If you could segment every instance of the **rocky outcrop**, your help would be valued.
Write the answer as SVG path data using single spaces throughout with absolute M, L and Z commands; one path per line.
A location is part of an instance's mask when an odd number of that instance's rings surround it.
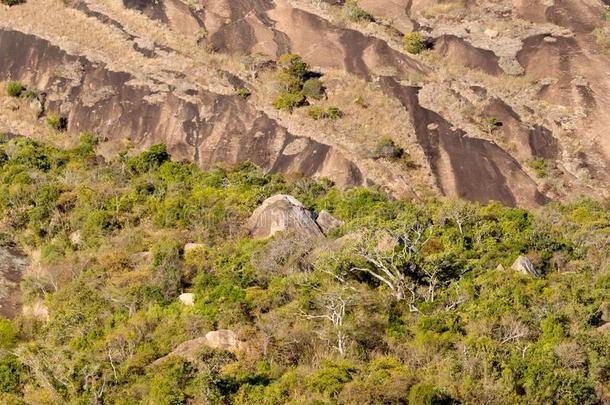
M 188 306 L 194 306 L 194 299 L 195 301 L 194 294 L 192 293 L 183 293 L 179 295 L 178 299 L 183 305 Z
M 262 239 L 270 237 L 279 232 L 293 232 L 306 237 L 316 238 L 324 235 L 318 225 L 312 217 L 312 213 L 303 206 L 301 202 L 289 195 L 284 195 L 280 194 L 266 199 L 253 213 L 247 223 L 246 227 L 250 235 L 256 239 Z
M 207 246 L 206 245 L 201 243 L 188 243 L 184 246 L 183 250 L 185 254 L 198 250 L 203 249 Z
M 0 247 L 0 316 L 6 318 L 12 318 L 18 314 L 21 310 L 22 303 L 21 298 L 20 283 L 24 271 L 28 265 L 28 261 L 25 255 L 17 249 L 12 247 Z
M 197 360 L 198 353 L 205 348 L 222 349 L 234 352 L 239 350 L 245 345 L 238 340 L 234 331 L 228 330 L 209 331 L 205 336 L 186 341 L 177 346 L 171 353 L 155 361 L 155 364 L 160 363 L 170 357 L 181 357 L 188 361 L 193 362 Z
M 341 188 L 375 183 L 396 197 L 424 197 L 431 192 L 483 202 L 498 200 L 507 205 L 533 207 L 553 199 L 585 194 L 604 196 L 610 179 L 610 143 L 606 134 L 610 121 L 604 96 L 610 93 L 610 81 L 607 76 L 608 55 L 603 48 L 609 26 L 599 18 L 604 9 L 601 1 L 518 0 L 495 2 L 416 0 L 359 0 L 358 5 L 374 16 L 373 21 L 346 21 L 341 9 L 345 1 L 302 2 L 283 0 L 202 0 L 188 3 L 180 0 L 124 0 L 114 3 L 79 0 L 63 0 L 45 8 L 45 0 L 34 0 L 9 8 L 0 8 L 0 53 L 0 80 L 19 80 L 46 93 L 46 102 L 35 109 L 61 112 L 67 119 L 69 140 L 81 131 L 97 132 L 107 140 L 98 149 L 106 156 L 113 156 L 130 144 L 138 151 L 156 143 L 165 143 L 176 160 L 193 160 L 206 169 L 219 162 L 236 163 L 251 161 L 267 172 L 299 173 L 316 178 L 327 177 Z M 329 103 L 346 112 L 341 120 L 312 122 L 303 108 L 291 115 L 274 111 L 270 104 L 277 91 L 273 78 L 274 59 L 284 52 L 299 53 L 322 77 Z M 414 164 L 370 159 L 377 137 L 389 135 L 406 150 Z M 417 57 L 403 52 L 402 34 L 416 30 L 435 41 L 435 49 Z M 554 170 L 552 179 L 541 178 L 527 167 L 532 159 L 545 159 Z M 497 115 L 506 126 L 492 135 L 481 128 L 481 120 Z M 7 123 L 0 112 L 0 132 L 21 133 L 19 125 Z M 268 68 L 254 75 L 247 60 L 263 60 Z M 243 86 L 252 93 L 246 101 L 235 94 Z M 475 87 L 486 94 L 476 100 L 467 94 Z M 10 100 L 7 106 L 27 110 L 25 104 Z M 36 137 L 39 131 L 31 130 L 23 135 Z
M 270 172 L 302 173 L 313 177 L 322 176 L 331 178 L 341 187 L 363 184 L 364 180 L 358 168 L 332 147 L 304 138 L 294 136 L 264 113 L 258 111 L 237 95 L 218 94 L 204 89 L 191 88 L 182 91 L 161 92 L 145 83 L 140 83 L 129 73 L 111 70 L 106 66 L 66 52 L 44 39 L 14 31 L 0 29 L 0 51 L 12 57 L 0 59 L 0 80 L 18 78 L 37 88 L 49 92 L 47 109 L 60 112 L 67 117 L 69 132 L 91 131 L 106 136 L 110 142 L 130 139 L 139 150 L 156 143 L 165 143 L 175 160 L 192 160 L 207 168 L 218 162 L 235 163 L 250 161 Z M 297 141 L 302 146 L 296 151 L 292 144 Z
M 338 219 L 333 216 L 326 210 L 322 210 L 318 215 L 316 219 L 316 223 L 325 235 L 334 230 L 342 226 L 344 222 Z
M 517 271 L 523 274 L 532 276 L 537 278 L 541 276 L 539 272 L 535 268 L 532 263 L 527 257 L 523 256 L 519 256 L 512 265 L 511 268 L 512 270 Z

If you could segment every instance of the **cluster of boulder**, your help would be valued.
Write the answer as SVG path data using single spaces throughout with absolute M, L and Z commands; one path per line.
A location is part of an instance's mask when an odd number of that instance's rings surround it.
M 317 217 L 309 210 L 304 207 L 302 203 L 292 196 L 280 194 L 266 199 L 254 212 L 247 223 L 246 227 L 250 235 L 256 239 L 263 239 L 268 238 L 274 235 L 278 232 L 294 232 L 302 236 L 316 238 L 326 235 L 343 224 L 343 222 L 335 218 L 327 210 L 322 210 Z

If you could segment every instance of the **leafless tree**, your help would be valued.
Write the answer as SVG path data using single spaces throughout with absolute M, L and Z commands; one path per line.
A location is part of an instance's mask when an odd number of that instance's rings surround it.
M 348 337 L 344 329 L 344 322 L 347 312 L 348 307 L 352 304 L 352 300 L 346 294 L 347 288 L 343 288 L 341 291 L 323 293 L 318 297 L 317 302 L 320 309 L 319 313 L 315 314 L 311 314 L 303 313 L 303 317 L 308 320 L 323 320 L 330 323 L 333 331 L 334 339 L 328 339 L 323 330 L 318 334 L 322 339 L 328 341 L 332 347 L 338 351 L 341 356 L 345 355 Z
M 354 254 L 365 261 L 369 266 L 352 267 L 352 271 L 359 271 L 368 274 L 390 288 L 392 294 L 396 300 L 401 301 L 411 297 L 410 310 L 416 313 L 417 309 L 414 305 L 418 285 L 407 273 L 416 269 L 413 258 L 430 239 L 433 231 L 433 225 L 429 222 L 416 221 L 396 229 L 377 229 L 364 234 L 354 249 Z M 389 237 L 396 242 L 396 247 L 388 249 L 378 245 L 377 241 Z M 432 274 L 436 278 L 437 271 Z M 433 289 L 437 287 L 435 282 Z

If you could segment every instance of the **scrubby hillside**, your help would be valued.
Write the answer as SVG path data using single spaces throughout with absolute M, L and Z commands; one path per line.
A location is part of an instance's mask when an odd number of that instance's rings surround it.
M 437 0 L 275 0 L 120 1 L 116 0 L 28 0 L 0 10 L 0 80 L 18 80 L 44 95 L 32 104 L 17 105 L 3 98 L 0 110 L 0 130 L 67 144 L 85 130 L 104 136 L 101 152 L 112 157 L 130 141 L 138 151 L 157 143 L 165 143 L 174 157 L 194 161 L 206 169 L 218 162 L 253 162 L 268 172 L 301 173 L 318 178 L 327 177 L 341 187 L 376 184 L 395 196 L 424 199 L 432 195 L 460 197 L 485 203 L 495 199 L 511 206 L 535 207 L 550 200 L 570 201 L 581 195 L 606 196 L 609 182 L 610 143 L 606 132 L 610 119 L 606 106 L 610 83 L 606 73 L 609 40 L 608 11 L 603 1 L 532 0 L 443 1 Z M 311 70 L 302 82 L 287 81 L 278 60 L 286 53 L 300 55 Z M 39 125 L 48 112 L 63 116 L 68 134 L 59 137 Z M 388 138 L 402 151 L 398 156 L 378 154 L 379 143 Z M 15 108 L 26 112 L 29 120 L 16 119 Z
M 264 175 L 254 165 L 218 166 L 204 172 L 192 164 L 173 162 L 162 144 L 130 157 L 124 151 L 107 164 L 95 154 L 97 138 L 84 133 L 74 148 L 63 150 L 20 137 L 0 141 L 0 254 L 29 257 L 19 291 L 7 295 L 21 311 L 6 313 L 12 320 L 0 320 L 0 402 L 20 404 L 94 403 L 98 404 L 267 403 L 413 403 L 551 403 L 588 404 L 608 402 L 610 385 L 609 217 L 608 204 L 585 200 L 567 205 L 552 204 L 532 212 L 517 208 L 433 199 L 421 204 L 390 200 L 378 191 L 356 188 L 342 193 L 327 183 L 296 176 Z M 274 220 L 283 215 L 300 215 L 301 221 L 276 221 L 274 236 L 265 240 L 261 221 L 271 208 Z M 246 226 L 247 219 L 266 198 L 279 194 L 294 196 L 267 201 Z M 7 296 L 0 289 L 3 310 Z

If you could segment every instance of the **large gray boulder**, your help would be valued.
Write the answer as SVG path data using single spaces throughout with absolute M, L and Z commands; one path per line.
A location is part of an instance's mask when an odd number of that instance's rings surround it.
M 338 219 L 333 216 L 326 210 L 322 210 L 316 219 L 317 224 L 325 235 L 326 235 L 333 230 L 338 228 L 342 226 L 344 222 Z
M 540 273 L 536 270 L 532 263 L 527 257 L 523 256 L 519 256 L 512 265 L 511 268 L 516 271 L 520 272 L 524 274 L 529 275 L 536 277 L 541 277 Z
M 278 232 L 294 232 L 305 237 L 321 237 L 323 234 L 320 228 L 313 218 L 311 212 L 304 207 L 301 202 L 289 195 L 284 195 L 280 194 L 269 198 L 262 203 L 254 212 L 248 221 L 246 227 L 251 236 L 256 239 L 264 239 L 272 236 Z

